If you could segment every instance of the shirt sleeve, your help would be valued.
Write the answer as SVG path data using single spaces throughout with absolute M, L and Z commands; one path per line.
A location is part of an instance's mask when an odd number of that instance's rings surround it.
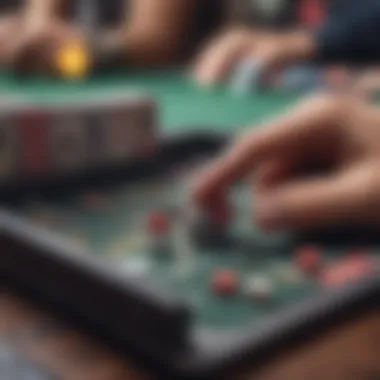
M 352 61 L 369 61 L 380 60 L 380 1 L 376 0 L 346 0 L 345 8 L 340 10 L 336 9 L 331 14 L 324 26 L 320 30 L 316 32 L 317 48 L 319 59 L 326 61 L 335 61 L 339 60 Z

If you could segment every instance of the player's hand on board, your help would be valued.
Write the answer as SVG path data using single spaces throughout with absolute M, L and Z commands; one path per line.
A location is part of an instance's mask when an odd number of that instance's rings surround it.
M 310 99 L 299 105 L 291 112 L 271 122 L 260 129 L 255 129 L 239 138 L 223 156 L 211 163 L 199 177 L 195 185 L 193 195 L 194 202 L 209 213 L 227 207 L 228 192 L 231 186 L 240 180 L 255 177 L 255 182 L 253 187 L 254 207 L 253 214 L 261 227 L 268 230 L 321 228 L 332 225 L 357 224 L 379 224 L 380 192 L 380 109 L 365 102 L 354 96 L 341 96 L 325 95 Z
M 232 30 L 223 34 L 211 42 L 201 53 L 195 65 L 194 72 L 194 77 L 199 84 L 207 86 L 214 85 L 222 81 L 228 77 L 242 59 L 251 58 L 259 61 L 265 72 L 271 73 L 272 71 L 283 67 L 297 60 L 312 58 L 314 53 L 314 45 L 312 37 L 308 34 L 304 33 L 266 33 L 245 28 Z

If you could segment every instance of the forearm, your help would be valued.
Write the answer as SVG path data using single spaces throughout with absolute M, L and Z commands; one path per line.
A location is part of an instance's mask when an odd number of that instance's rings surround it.
M 117 53 L 124 56 L 129 65 L 158 65 L 167 63 L 177 58 L 185 42 L 186 35 L 190 24 L 194 7 L 191 1 L 183 0 L 134 0 L 131 5 L 130 14 L 126 23 L 117 29 L 108 31 L 104 33 L 100 40 L 101 50 L 111 52 Z

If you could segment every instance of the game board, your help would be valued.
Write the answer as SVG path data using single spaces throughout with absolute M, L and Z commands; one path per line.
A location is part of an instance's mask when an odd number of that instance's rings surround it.
M 199 168 L 224 145 L 225 138 L 218 135 L 190 135 L 162 141 L 159 154 L 133 168 L 129 163 L 122 170 L 94 172 L 71 181 L 36 185 L 28 189 L 7 189 L 1 193 L 9 211 L 3 215 L 3 253 L 0 267 L 7 280 L 66 313 L 105 333 L 107 339 L 142 355 L 168 375 L 210 377 L 227 369 L 236 368 L 245 359 L 251 363 L 276 350 L 335 321 L 350 317 L 375 305 L 374 301 L 379 295 L 379 250 L 369 234 L 344 235 L 343 244 L 335 245 L 333 240 L 313 240 L 289 235 L 265 236 L 252 223 L 249 189 L 243 183 L 234 194 L 237 217 L 229 230 L 207 242 L 196 241 L 181 217 L 187 195 L 189 183 Z M 172 227 L 162 228 L 162 222 L 151 224 L 152 212 L 154 221 L 157 215 L 164 216 L 164 223 Z

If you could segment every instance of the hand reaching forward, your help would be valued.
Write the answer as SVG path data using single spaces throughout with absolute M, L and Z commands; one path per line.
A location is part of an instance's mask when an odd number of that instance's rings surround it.
M 253 214 L 261 227 L 269 230 L 288 229 L 304 229 L 342 224 L 376 224 L 380 222 L 380 109 L 365 103 L 356 97 L 345 96 L 323 95 L 314 97 L 297 106 L 294 110 L 259 129 L 255 129 L 240 137 L 225 154 L 217 159 L 208 166 L 194 185 L 193 199 L 198 205 L 211 214 L 217 215 L 228 206 L 228 191 L 238 180 L 255 178 L 252 190 L 255 198 Z

